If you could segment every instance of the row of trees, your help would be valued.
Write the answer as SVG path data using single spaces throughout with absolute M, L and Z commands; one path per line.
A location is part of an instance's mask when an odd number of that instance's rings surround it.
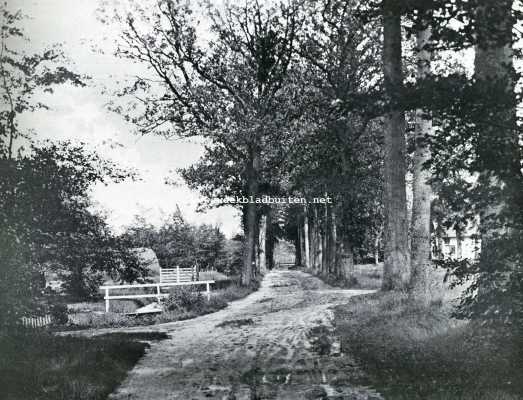
M 476 315 L 506 322 L 521 321 L 520 292 L 522 281 L 521 249 L 515 243 L 521 239 L 521 196 L 523 189 L 521 167 L 522 157 L 516 110 L 517 99 L 516 86 L 519 76 L 514 69 L 513 58 L 516 53 L 513 44 L 520 39 L 514 27 L 519 16 L 511 1 L 479 1 L 438 2 L 437 1 L 407 4 L 390 1 L 383 2 L 384 39 L 383 63 L 385 78 L 385 92 L 392 101 L 387 117 L 388 137 L 396 139 L 384 149 L 386 154 L 400 154 L 393 149 L 405 149 L 405 112 L 416 112 L 413 194 L 411 259 L 408 263 L 408 228 L 405 223 L 406 201 L 393 200 L 393 190 L 385 195 L 386 222 L 395 221 L 395 231 L 388 229 L 386 242 L 395 251 L 385 251 L 398 257 L 385 262 L 385 279 L 393 289 L 411 289 L 415 298 L 429 304 L 433 294 L 430 289 L 430 203 L 435 194 L 451 212 L 447 217 L 448 225 L 458 228 L 467 222 L 479 221 L 482 248 L 479 261 L 452 262 L 447 265 L 462 278 L 473 280 L 460 310 L 469 316 Z M 417 40 L 414 50 L 417 66 L 415 83 L 405 82 L 402 75 L 402 21 L 408 21 L 407 32 Z M 472 74 L 452 65 L 437 68 L 433 61 L 445 54 L 474 50 L 474 70 Z M 405 157 L 399 156 L 386 170 L 398 168 L 398 178 L 386 177 L 385 181 L 404 192 Z M 390 204 L 395 201 L 400 213 Z
M 240 206 L 245 234 L 242 280 L 245 285 L 272 260 L 270 249 L 280 233 L 294 240 L 299 258 L 305 266 L 339 275 L 341 254 L 350 260 L 355 250 L 379 241 L 383 232 L 384 270 L 383 290 L 409 290 L 415 299 L 427 304 L 431 303 L 431 204 L 437 196 L 440 207 L 449 211 L 444 226 L 460 226 L 479 217 L 482 246 L 481 262 L 453 265 L 460 277 L 472 273 L 476 280 L 464 304 L 505 316 L 522 312 L 511 308 L 500 314 L 497 299 L 512 296 L 521 284 L 521 254 L 517 244 L 521 236 L 521 153 L 516 109 L 518 76 L 513 69 L 515 23 L 521 15 L 510 1 L 461 0 L 457 1 L 283 1 L 261 4 L 255 0 L 217 6 L 208 1 L 203 9 L 192 9 L 190 3 L 174 0 L 157 0 L 153 10 L 135 5 L 129 14 L 115 16 L 124 33 L 116 55 L 147 65 L 150 73 L 137 78 L 122 92 L 135 98 L 128 109 L 115 107 L 137 123 L 141 133 L 204 137 L 207 141 L 206 152 L 198 163 L 180 172 L 188 183 L 209 199 L 207 206 L 222 206 L 233 196 L 331 196 L 334 204 L 278 208 L 252 203 Z M 453 59 L 471 49 L 476 52 L 473 75 Z M 412 171 L 413 209 L 407 210 L 406 175 Z M 492 295 L 474 296 L 479 286 Z

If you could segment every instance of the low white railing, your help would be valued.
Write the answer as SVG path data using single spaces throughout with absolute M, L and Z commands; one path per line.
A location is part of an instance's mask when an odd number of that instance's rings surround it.
M 46 326 L 51 324 L 52 323 L 52 319 L 51 315 L 47 314 L 49 315 L 34 317 L 22 317 L 21 319 L 23 326 L 33 328 L 38 328 Z
M 182 282 L 162 283 L 140 284 L 119 285 L 101 286 L 100 289 L 105 291 L 105 311 L 109 313 L 110 305 L 110 300 L 132 299 L 147 298 L 157 298 L 159 302 L 162 297 L 168 297 L 169 294 L 160 292 L 162 287 L 169 287 L 193 285 L 206 285 L 206 290 L 207 300 L 210 300 L 210 285 L 215 283 L 214 279 L 206 281 L 188 281 Z M 110 290 L 119 289 L 134 289 L 137 288 L 156 288 L 156 293 L 144 294 L 134 294 L 118 295 L 110 296 Z
M 160 283 L 179 283 L 184 282 L 193 281 L 197 280 L 197 274 L 196 267 L 186 268 L 180 268 L 178 265 L 174 268 L 160 268 Z

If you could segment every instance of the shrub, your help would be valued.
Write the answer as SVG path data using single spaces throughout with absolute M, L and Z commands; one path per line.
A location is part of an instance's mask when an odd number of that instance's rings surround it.
M 67 324 L 68 320 L 68 310 L 66 305 L 61 303 L 53 305 L 50 309 L 50 312 L 53 322 L 60 325 Z
M 166 310 L 171 311 L 193 311 L 200 310 L 203 306 L 205 300 L 200 292 L 192 286 L 182 286 L 171 290 L 168 298 L 165 302 L 165 306 Z

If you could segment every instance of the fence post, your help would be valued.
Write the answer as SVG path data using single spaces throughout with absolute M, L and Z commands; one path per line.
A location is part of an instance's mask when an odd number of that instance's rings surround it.
M 207 301 L 210 301 L 210 284 L 208 283 L 206 283 L 206 289 L 207 297 Z
M 177 283 L 180 283 L 180 275 L 179 266 L 176 266 L 177 278 Z
M 161 297 L 161 293 L 160 286 L 158 283 L 157 288 L 157 301 L 159 305 L 160 303 Z
M 105 309 L 106 313 L 109 312 L 109 307 L 110 303 L 109 296 L 109 289 L 107 288 L 105 288 Z

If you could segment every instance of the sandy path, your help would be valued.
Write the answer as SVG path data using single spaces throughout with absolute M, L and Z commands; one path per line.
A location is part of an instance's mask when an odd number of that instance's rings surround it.
M 233 303 L 224 310 L 191 320 L 158 325 L 155 329 L 167 332 L 171 338 L 153 344 L 149 351 L 138 363 L 115 393 L 109 397 L 114 400 L 133 399 L 153 400 L 176 399 L 289 399 L 382 399 L 379 395 L 365 388 L 357 388 L 351 385 L 351 380 L 359 371 L 346 355 L 340 353 L 339 343 L 332 333 L 330 307 L 342 303 L 348 297 L 369 292 L 358 290 L 335 290 L 308 274 L 297 271 L 273 271 L 266 276 L 259 291 L 242 300 Z

